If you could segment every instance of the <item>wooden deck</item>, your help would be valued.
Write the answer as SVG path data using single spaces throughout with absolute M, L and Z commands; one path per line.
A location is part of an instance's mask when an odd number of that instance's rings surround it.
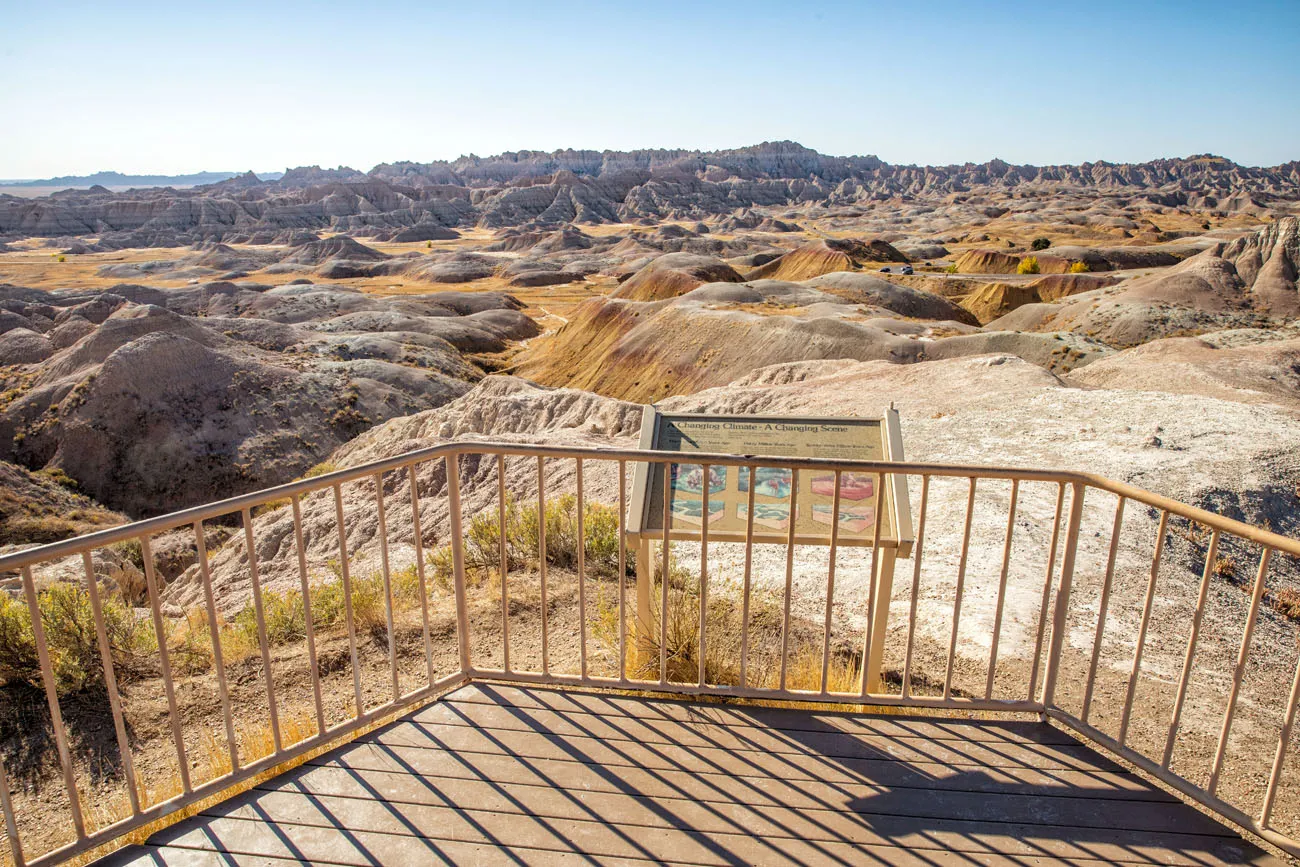
M 346 865 L 455 863 L 568 865 L 664 862 L 705 865 L 754 864 L 1019 865 L 1133 863 L 1179 865 L 1279 863 L 1228 828 L 1122 769 L 1069 735 L 1038 722 L 994 722 L 780 710 L 475 683 L 397 722 L 110 857 L 114 866 L 322 863 Z

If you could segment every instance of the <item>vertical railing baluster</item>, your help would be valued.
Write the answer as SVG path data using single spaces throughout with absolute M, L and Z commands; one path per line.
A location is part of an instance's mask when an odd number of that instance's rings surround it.
M 1009 564 L 1013 541 L 1013 536 L 1019 486 L 1019 479 L 1013 479 L 1012 483 L 1003 555 L 995 611 L 995 617 L 992 634 L 989 667 L 985 692 L 985 700 L 991 699 L 994 685 L 1009 570 Z
M 930 475 L 923 475 L 918 524 L 913 554 L 913 572 L 903 674 L 902 678 L 901 695 L 904 699 L 910 697 L 914 639 L 918 608 L 922 560 L 922 551 L 926 522 L 928 494 L 930 479 Z
M 253 596 L 254 608 L 260 651 L 264 669 L 269 711 L 269 719 L 273 743 L 273 753 L 279 753 L 282 748 L 270 655 L 269 644 L 255 550 L 254 535 L 250 510 L 246 507 L 241 511 Z
M 1264 547 L 1261 554 L 1250 606 L 1236 664 L 1234 668 L 1232 684 L 1218 742 L 1212 763 L 1206 790 L 1211 796 L 1215 793 L 1220 778 L 1226 749 L 1235 712 L 1235 706 L 1245 674 L 1252 638 L 1265 588 L 1267 574 L 1272 548 Z
M 298 560 L 303 607 L 305 640 L 307 646 L 318 734 L 324 734 L 326 727 L 319 674 L 314 631 L 314 620 L 311 608 L 310 587 L 301 522 L 300 497 L 296 494 L 291 497 L 296 552 Z
M 336 510 L 336 519 L 339 541 L 341 582 L 343 586 L 344 612 L 348 636 L 355 704 L 354 715 L 359 719 L 364 711 L 353 607 L 349 557 L 347 547 L 343 505 L 340 482 L 333 485 Z
M 820 691 L 823 696 L 828 693 L 828 683 L 834 590 L 837 555 L 839 519 L 841 499 L 840 487 L 842 474 L 840 470 L 835 470 L 833 477 L 834 490 L 833 494 L 830 545 L 828 559 L 828 573 L 823 630 L 823 645 L 821 662 Z
M 167 646 L 165 627 L 162 619 L 158 585 L 150 542 L 147 535 L 139 537 L 145 568 L 146 584 L 160 657 L 160 666 L 168 708 L 171 729 L 176 749 L 183 792 L 187 795 L 192 792 L 189 770 L 189 766 L 171 672 L 170 655 Z
M 499 558 L 500 562 L 502 633 L 503 671 L 511 672 L 510 654 L 508 577 L 510 564 L 507 543 L 507 518 L 505 472 L 505 454 L 497 454 L 498 487 Z
M 549 645 L 548 612 L 546 515 L 545 476 L 545 458 L 539 455 L 537 460 L 538 498 L 538 535 L 539 555 L 540 613 L 542 664 L 542 673 L 549 676 Z
M 1169 514 L 1167 510 L 1162 510 L 1140 625 L 1131 673 L 1128 682 L 1118 736 L 1118 740 L 1121 746 L 1125 744 L 1142 663 L 1145 640 L 1148 631 L 1158 577 L 1160 563 L 1164 547 Z
M 1058 486 L 1058 493 L 1055 510 L 1052 534 L 1040 603 L 1039 615 L 1035 637 L 1035 643 L 1026 700 L 1033 701 L 1037 691 L 1042 649 L 1047 627 L 1047 617 L 1050 601 L 1063 512 L 1065 489 L 1065 483 L 1061 482 Z
M 10 851 L 14 867 L 25 867 L 25 859 L 16 824 L 16 815 L 12 804 L 9 783 L 2 758 L 0 758 L 0 811 L 3 815 Z
M 31 618 L 32 631 L 54 736 L 75 832 L 78 840 L 84 839 L 86 833 L 80 798 L 75 779 L 75 771 L 67 741 L 67 733 L 62 716 L 57 693 L 57 686 L 48 648 L 37 594 L 30 566 L 24 566 L 21 571 L 23 586 Z M 174 726 L 177 716 L 173 711 L 172 719 Z M 188 768 L 182 765 L 187 777 Z M 185 755 L 181 746 L 181 756 Z M 190 790 L 187 784 L 186 793 Z
M 1054 608 L 1052 638 L 1048 653 L 1047 668 L 1045 672 L 1042 703 L 1046 709 L 1054 706 L 1056 682 L 1065 645 L 1067 618 L 1081 522 L 1085 488 L 1082 482 L 1073 482 L 1072 487 L 1071 507 L 1066 532 L 1066 542 L 1062 558 L 1061 577 Z
M 1081 714 L 1081 720 L 1088 722 L 1102 646 L 1110 597 L 1112 588 L 1115 566 L 1122 527 L 1123 516 L 1126 500 L 1122 495 L 1117 502 L 1107 560 L 1099 601 L 1099 610 L 1090 663 L 1086 681 Z
M 748 487 L 745 549 L 742 585 L 741 649 L 740 672 L 740 686 L 745 689 L 748 685 L 747 671 L 749 640 L 749 622 L 754 524 L 756 476 L 757 466 L 752 465 L 747 468 Z
M 90 551 L 82 553 L 83 564 L 103 673 L 105 688 L 109 703 L 116 738 L 133 815 L 140 813 L 140 806 L 134 769 L 134 764 L 122 712 L 119 691 L 110 644 L 105 625 L 97 578 L 94 573 Z
M 701 513 L 701 559 L 699 599 L 698 685 L 702 688 L 705 684 L 706 675 L 707 641 L 708 570 L 708 529 L 710 510 L 711 485 L 710 480 L 711 468 L 707 463 L 701 466 L 703 474 L 703 497 Z
M 192 524 L 195 535 L 197 562 L 200 568 L 200 574 L 208 619 L 209 635 L 212 646 L 214 670 L 223 717 L 228 751 L 232 773 L 239 770 L 240 764 L 224 662 L 224 654 L 221 643 L 219 622 L 212 585 L 205 538 L 200 520 Z
M 626 552 L 626 462 L 620 459 L 618 463 L 619 483 L 618 528 L 618 580 L 619 656 L 618 676 L 620 681 L 625 681 L 627 677 L 626 669 L 627 653 L 626 641 L 627 637 L 626 620 Z
M 883 474 L 876 472 L 875 479 L 876 503 L 873 534 L 871 562 L 871 572 L 868 586 L 866 626 L 864 632 L 861 669 L 860 697 L 865 698 L 870 690 L 870 662 L 873 645 L 875 641 L 874 631 L 876 598 L 879 578 L 879 549 L 882 532 L 884 497 Z
M 665 684 L 667 679 L 667 625 L 669 594 L 670 562 L 671 488 L 671 464 L 665 462 L 663 466 L 664 486 L 662 539 L 662 572 L 659 629 L 659 684 Z
M 781 635 L 782 635 L 779 671 L 779 688 L 783 693 L 786 689 L 787 677 L 787 668 L 793 581 L 793 571 L 797 521 L 797 500 L 799 480 L 799 470 L 791 470 L 791 482 L 789 504 L 789 519 Z
M 955 665 L 961 610 L 964 593 L 965 576 L 968 562 L 973 513 L 977 482 L 975 476 L 969 479 L 969 488 L 959 565 L 954 594 L 953 622 L 950 639 L 943 692 L 944 701 L 951 699 L 951 688 Z
M 1279 742 L 1271 768 L 1259 819 L 1259 823 L 1262 828 L 1268 828 L 1275 799 L 1297 712 L 1297 706 L 1300 702 L 1300 657 L 1298 657 L 1290 693 L 1284 713 L 1284 720 L 1279 736 Z
M 391 580 L 382 472 L 374 475 L 377 515 L 377 531 L 380 543 L 381 571 L 385 603 L 385 621 L 394 702 L 400 697 L 400 683 L 398 671 L 394 622 L 394 599 Z
M 458 649 L 461 674 L 468 677 L 473 670 L 470 652 L 469 622 L 466 592 L 466 583 L 460 493 L 459 454 L 452 454 L 445 457 L 448 491 L 451 545 L 453 564 L 453 574 L 457 619 Z M 545 631 L 545 619 L 542 627 Z
M 1189 683 L 1200 629 L 1204 613 L 1218 549 L 1220 536 L 1219 530 L 1215 529 L 1212 533 L 1204 564 L 1202 576 L 1177 694 L 1172 712 L 1164 751 L 1161 764 L 1167 769 L 1170 765 Z
M 587 616 L 586 593 L 585 544 L 585 506 L 583 476 L 583 461 L 580 457 L 575 459 L 576 485 L 576 497 L 577 571 L 579 595 L 579 669 L 581 679 L 586 680 L 588 668 L 587 659 Z
M 422 634 L 427 670 L 427 682 L 431 687 L 435 680 L 428 602 L 429 598 L 423 544 L 418 489 L 417 466 L 413 464 L 407 467 L 411 504 L 413 542 L 421 612 Z

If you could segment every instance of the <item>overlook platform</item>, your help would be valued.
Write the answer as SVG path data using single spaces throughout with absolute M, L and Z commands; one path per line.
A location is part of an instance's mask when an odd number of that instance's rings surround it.
M 1041 722 L 977 720 L 953 716 L 881 715 L 751 706 L 475 682 L 365 736 L 115 854 L 104 862 L 115 866 L 322 863 L 345 865 L 452 863 L 576 864 L 581 863 L 990 865 L 1105 864 L 1221 865 L 1281 863 L 1222 824 L 1123 768 L 1061 729 Z

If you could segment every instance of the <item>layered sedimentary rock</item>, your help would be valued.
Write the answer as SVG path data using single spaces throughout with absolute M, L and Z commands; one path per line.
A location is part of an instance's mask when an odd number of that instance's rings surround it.
M 498 293 L 413 295 L 381 299 L 339 286 L 300 284 L 277 287 L 217 282 L 169 289 L 124 284 L 111 290 L 33 294 L 12 288 L 0 293 L 16 325 L 0 336 L 0 458 L 35 468 L 57 469 L 102 503 L 136 516 L 154 514 L 289 480 L 325 458 L 333 449 L 379 421 L 440 405 L 466 391 L 484 372 L 465 355 L 502 351 L 508 342 L 534 336 L 538 330 L 512 297 Z
M 1265 168 L 1243 167 L 1219 157 L 1203 156 L 1135 164 L 1086 163 L 1075 166 L 1013 166 L 1002 161 L 948 166 L 891 166 L 874 157 L 830 157 L 791 142 L 774 142 L 732 150 L 708 152 L 675 150 L 517 152 L 487 158 L 465 157 L 449 162 L 380 164 L 367 173 L 344 167 L 290 169 L 278 180 L 263 182 L 250 174 L 211 185 L 182 190 L 160 188 L 114 193 L 102 187 L 67 191 L 42 198 L 0 197 L 0 235 L 107 236 L 107 243 L 153 244 L 168 240 L 228 239 L 259 232 L 289 230 L 358 232 L 378 228 L 394 236 L 421 226 L 410 238 L 440 238 L 439 228 L 478 225 L 492 228 L 524 225 L 679 219 L 698 220 L 740 213 L 723 230 L 743 226 L 777 234 L 798 227 L 765 215 L 751 222 L 743 214 L 749 208 L 837 209 L 845 213 L 886 201 L 929 201 L 947 207 L 971 207 L 994 214 L 1007 211 L 1002 200 L 1068 192 L 1095 204 L 1113 196 L 1149 206 L 1258 214 L 1291 210 L 1300 199 L 1300 162 Z M 1124 233 L 1127 217 L 1101 215 Z

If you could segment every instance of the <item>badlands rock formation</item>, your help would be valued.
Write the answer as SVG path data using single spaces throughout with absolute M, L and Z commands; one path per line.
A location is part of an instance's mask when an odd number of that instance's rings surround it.
M 1228 244 L 1219 243 L 1173 266 L 1127 280 L 1113 287 L 1075 295 L 1057 304 L 1028 304 L 990 323 L 987 328 L 1009 328 L 1023 331 L 1066 330 L 1088 334 L 1116 347 L 1136 346 L 1157 338 L 1241 328 L 1275 327 L 1300 314 L 1300 289 L 1297 282 L 1300 240 L 1300 221 L 1289 217 Z
M 495 352 L 538 331 L 511 297 L 495 293 L 418 295 L 380 299 L 338 286 L 211 283 L 170 290 L 122 284 L 111 291 L 40 293 L 9 287 L 0 296 L 7 306 L 1 339 L 0 457 L 64 472 L 94 499 L 135 516 L 155 514 L 292 479 L 373 423 L 442 404 L 466 391 L 483 373 L 465 354 Z
M 1130 165 L 1091 163 L 1075 166 L 1013 166 L 1001 161 L 941 167 L 893 166 L 873 157 L 829 157 L 791 142 L 775 142 L 731 150 L 708 152 L 678 150 L 517 152 L 487 158 L 465 157 L 449 162 L 380 164 L 366 174 L 352 169 L 297 168 L 268 183 L 250 175 L 188 190 L 163 188 L 114 193 L 100 187 L 34 199 L 0 196 L 0 235 L 81 236 L 129 236 L 135 246 L 162 241 L 164 247 L 204 239 L 228 240 L 254 232 L 288 230 L 355 232 L 376 229 L 395 233 L 417 227 L 505 226 L 680 219 L 701 220 L 756 208 L 791 209 L 797 217 L 858 216 L 884 202 L 900 201 L 995 219 L 1015 210 L 1040 219 L 1046 199 L 1076 205 L 1075 218 L 1123 236 L 1159 235 L 1159 228 L 1105 210 L 1114 198 L 1150 206 L 1260 215 L 1292 212 L 1300 193 L 1300 163 L 1252 169 L 1218 157 L 1200 156 Z M 792 228 L 789 221 L 766 216 L 747 227 L 778 233 Z
M 943 296 L 887 281 L 868 273 L 847 270 L 842 260 L 821 263 L 835 267 L 803 283 L 751 278 L 781 261 L 757 268 L 743 284 L 733 270 L 719 261 L 673 254 L 651 261 L 610 296 L 586 301 L 553 337 L 534 344 L 519 366 L 520 374 L 547 384 L 575 387 L 636 400 L 653 400 L 725 384 L 760 366 L 796 360 L 846 358 L 910 363 L 998 351 L 1014 353 L 1052 370 L 1065 370 L 1087 363 L 1110 350 L 1081 334 L 1017 333 L 1007 330 L 979 329 L 974 315 Z M 801 270 L 817 260 L 809 258 L 799 264 Z M 721 277 L 729 282 L 703 282 Z
M 106 509 L 76 491 L 76 484 L 69 478 L 53 472 L 35 473 L 5 461 L 0 461 L 0 549 L 13 544 L 42 544 L 128 522 L 126 516 Z

